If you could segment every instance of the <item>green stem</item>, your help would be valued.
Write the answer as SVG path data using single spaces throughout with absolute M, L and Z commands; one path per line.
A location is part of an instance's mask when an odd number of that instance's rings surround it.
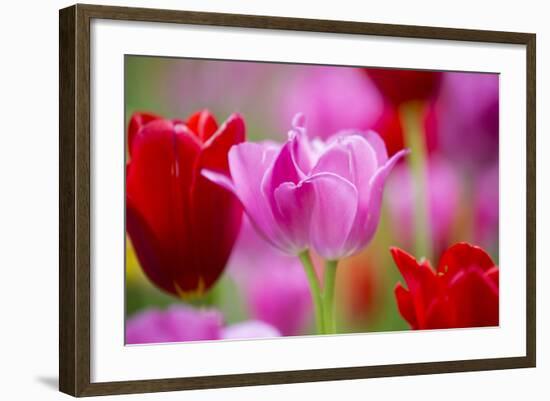
M 323 305 L 325 328 L 326 333 L 331 334 L 336 333 L 336 328 L 334 312 L 334 296 L 336 272 L 338 261 L 336 260 L 327 260 L 325 263 L 324 290 L 323 297 Z
M 414 196 L 414 225 L 415 255 L 418 259 L 423 257 L 430 260 L 432 255 L 431 236 L 431 228 L 429 218 L 428 183 L 427 182 L 428 176 L 427 155 L 425 135 L 423 122 L 424 104 L 420 102 L 409 102 L 402 105 L 399 110 L 404 132 L 405 145 L 412 151 L 407 159 L 411 171 Z
M 318 334 L 325 334 L 325 329 L 321 292 L 318 278 L 315 271 L 309 252 L 306 250 L 298 255 L 301 262 L 304 268 L 306 274 L 310 289 L 310 291 L 315 310 L 316 324 Z

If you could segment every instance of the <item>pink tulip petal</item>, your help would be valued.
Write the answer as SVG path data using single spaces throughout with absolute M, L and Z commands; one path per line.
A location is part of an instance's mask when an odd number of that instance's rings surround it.
M 374 152 L 375 156 L 376 166 L 378 167 L 382 166 L 386 163 L 388 159 L 388 155 L 386 146 L 384 141 L 379 134 L 371 130 L 367 131 L 349 129 L 347 130 L 341 130 L 339 131 L 331 137 L 331 141 L 346 139 L 346 140 L 350 139 L 354 141 L 357 139 L 354 137 L 360 137 L 367 142 Z
M 297 185 L 291 182 L 287 182 L 280 185 L 274 192 L 276 215 L 281 227 L 284 227 L 285 232 L 295 246 L 293 253 L 298 253 L 307 248 L 309 241 L 309 233 L 312 207 L 314 200 L 314 194 L 310 187 L 299 184 Z
M 357 223 L 362 229 L 359 238 L 358 250 L 365 245 L 371 240 L 375 232 L 379 222 L 384 185 L 387 177 L 397 162 L 403 157 L 409 153 L 409 149 L 403 149 L 392 156 L 383 167 L 379 169 L 375 175 L 371 178 L 370 185 L 370 197 L 367 208 L 368 212 L 366 215 L 366 219 Z M 363 211 L 359 215 L 364 216 Z
M 320 153 L 318 149 L 319 140 L 311 141 L 305 133 L 304 129 L 298 131 L 296 130 L 290 132 L 289 135 L 294 136 L 294 146 L 292 147 L 293 157 L 301 177 L 307 176 L 318 159 Z
M 298 183 L 306 176 L 298 166 L 295 159 L 296 147 L 299 146 L 300 135 L 293 135 L 283 146 L 280 151 L 276 156 L 264 175 L 261 185 L 262 191 L 271 203 L 271 206 L 274 207 L 274 203 L 273 194 L 276 188 L 283 183 L 287 182 Z
M 370 180 L 377 171 L 379 167 L 375 150 L 371 144 L 361 136 L 356 134 L 340 138 L 341 145 L 347 148 L 350 155 L 350 167 L 354 177 L 352 182 L 358 189 L 361 203 L 368 201 L 370 190 Z
M 319 173 L 308 178 L 302 182 L 302 186 L 313 191 L 314 195 L 314 201 L 311 213 L 310 238 L 311 245 L 315 252 L 326 259 L 331 260 L 347 256 L 346 241 L 355 219 L 358 205 L 358 194 L 355 186 L 343 178 L 331 173 Z
M 274 217 L 269 200 L 265 197 L 262 191 L 262 183 L 267 170 L 271 167 L 277 154 L 277 149 L 272 146 L 267 144 L 249 143 L 247 142 L 234 146 L 230 151 L 228 156 L 235 193 L 241 202 L 252 223 L 262 236 L 273 245 L 282 250 L 287 251 L 291 246 L 288 239 L 283 236 Z
M 350 249 L 358 250 L 365 246 L 370 239 L 371 235 L 365 232 L 365 222 L 369 220 L 369 216 L 375 215 L 374 219 L 376 222 L 374 229 L 376 228 L 380 211 L 379 208 L 373 208 L 376 204 L 371 205 L 372 193 L 372 179 L 379 173 L 380 169 L 378 164 L 379 158 L 384 156 L 377 155 L 375 146 L 379 146 L 380 144 L 374 146 L 362 136 L 356 134 L 344 137 L 340 140 L 347 146 L 351 155 L 351 168 L 354 172 L 354 184 L 358 190 L 359 198 L 359 205 L 356 217 L 356 221 L 348 238 L 348 241 Z M 383 187 L 384 181 L 381 181 L 381 188 Z
M 346 146 L 339 141 L 332 144 L 320 157 L 312 170 L 312 175 L 325 172 L 333 173 L 351 182 L 355 182 L 355 172 L 352 168 L 352 156 Z
M 376 154 L 379 166 L 383 165 L 388 161 L 388 156 L 387 149 L 385 143 L 378 133 L 371 131 L 368 131 L 360 133 L 368 142 L 374 150 Z

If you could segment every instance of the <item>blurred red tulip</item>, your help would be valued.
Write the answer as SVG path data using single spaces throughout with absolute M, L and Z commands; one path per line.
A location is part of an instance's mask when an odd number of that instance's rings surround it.
M 374 68 L 366 68 L 365 71 L 385 98 L 395 105 L 399 105 L 408 101 L 423 100 L 430 100 L 437 92 L 439 88 L 443 74 L 441 72 L 413 70 L 401 70 Z
M 352 324 L 361 324 L 375 319 L 377 311 L 384 307 L 380 304 L 381 298 L 380 280 L 377 260 L 373 262 L 373 254 L 362 253 L 357 256 L 345 259 L 340 262 L 336 288 L 346 290 L 336 292 L 337 297 L 341 307 L 341 311 L 346 321 Z
M 428 261 L 417 262 L 414 257 L 398 248 L 392 248 L 391 253 L 407 285 L 408 291 L 399 282 L 395 289 L 395 293 L 399 310 L 404 319 L 410 324 L 412 329 L 432 329 L 497 326 L 499 322 L 499 270 L 486 252 L 479 247 L 464 243 L 459 243 L 450 247 L 441 257 L 437 270 L 433 270 Z
M 398 108 L 393 104 L 386 102 L 382 113 L 371 128 L 381 135 L 386 145 L 388 153 L 390 156 L 405 148 L 404 130 Z M 422 120 L 424 130 L 426 146 L 428 153 L 437 148 L 437 124 L 438 118 L 432 103 L 428 104 L 423 113 Z
M 229 175 L 227 154 L 232 145 L 243 142 L 245 137 L 245 126 L 241 116 L 234 114 L 219 128 L 216 119 L 207 111 L 201 111 L 191 116 L 186 122 L 178 120 L 168 120 L 149 113 L 137 113 L 132 116 L 128 129 L 128 141 L 130 160 L 127 166 L 126 187 L 126 219 L 127 231 L 131 239 L 142 268 L 150 280 L 158 287 L 174 295 L 185 297 L 201 294 L 212 286 L 223 271 L 239 231 L 242 211 L 238 201 L 227 191 L 212 183 L 200 175 L 201 168 L 207 168 Z

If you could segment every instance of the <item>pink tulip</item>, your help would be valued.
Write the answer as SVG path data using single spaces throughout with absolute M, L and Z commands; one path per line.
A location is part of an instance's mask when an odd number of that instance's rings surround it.
M 241 202 L 254 227 L 267 241 L 287 254 L 297 255 L 310 248 L 327 260 L 335 260 L 356 253 L 370 242 L 378 225 L 384 184 L 395 163 L 408 152 L 404 149 L 388 159 L 386 148 L 381 138 L 375 132 L 341 131 L 324 142 L 319 139 L 309 141 L 305 132 L 303 115 L 299 114 L 295 117 L 287 142 L 279 148 L 271 144 L 253 143 L 248 142 L 233 146 L 228 154 L 230 177 L 215 171 L 203 169 L 201 174 L 234 193 Z

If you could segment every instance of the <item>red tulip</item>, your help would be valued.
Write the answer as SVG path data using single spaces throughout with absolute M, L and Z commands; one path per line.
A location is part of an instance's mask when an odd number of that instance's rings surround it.
M 381 135 L 386 145 L 388 153 L 391 156 L 406 147 L 404 135 L 404 130 L 398 108 L 387 101 L 382 113 L 378 119 L 374 124 L 372 129 Z M 428 104 L 423 112 L 422 121 L 425 137 L 427 151 L 430 152 L 437 148 L 437 121 L 438 117 L 432 104 Z
M 137 113 L 132 116 L 128 129 L 128 141 L 130 160 L 127 166 L 126 195 L 127 230 L 143 270 L 149 279 L 158 287 L 172 294 L 183 297 L 201 294 L 212 286 L 223 271 L 239 231 L 242 211 L 239 203 L 233 195 L 201 176 L 201 168 L 207 168 L 229 175 L 227 154 L 231 146 L 244 141 L 245 127 L 241 116 L 234 114 L 220 127 L 209 111 L 201 111 L 193 115 L 185 122 L 178 120 L 168 120 L 149 113 Z
M 399 105 L 408 101 L 421 100 L 430 100 L 437 92 L 440 86 L 442 76 L 442 72 L 411 70 L 399 70 L 372 68 L 366 68 L 365 71 L 380 91 L 389 101 L 395 105 Z
M 394 260 L 405 280 L 408 290 L 398 283 L 395 289 L 395 293 L 399 310 L 404 319 L 410 324 L 412 329 L 430 329 L 499 326 L 499 270 L 486 252 L 479 247 L 464 243 L 459 243 L 446 250 L 441 258 L 437 270 L 433 270 L 428 261 L 417 262 L 414 257 L 398 248 L 390 249 Z

